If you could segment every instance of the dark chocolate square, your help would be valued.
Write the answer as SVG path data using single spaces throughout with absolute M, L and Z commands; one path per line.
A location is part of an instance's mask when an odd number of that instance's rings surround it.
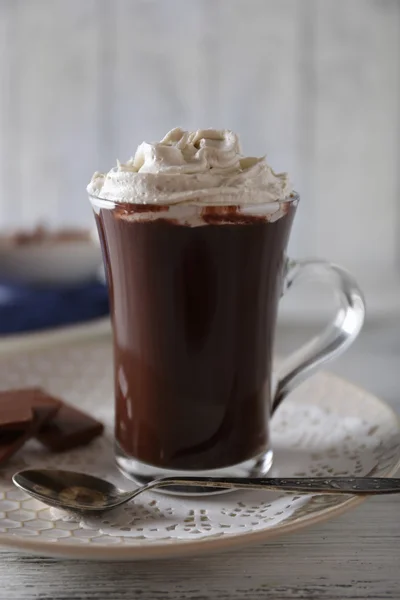
M 79 446 L 86 445 L 96 437 L 103 433 L 104 427 L 102 423 L 72 406 L 64 403 L 54 418 L 43 428 L 39 432 L 36 437 L 44 445 L 52 452 L 59 452 L 69 450 Z

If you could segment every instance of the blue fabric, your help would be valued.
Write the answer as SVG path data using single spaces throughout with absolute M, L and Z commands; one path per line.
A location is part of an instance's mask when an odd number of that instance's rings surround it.
M 104 284 L 97 282 L 87 283 L 71 288 L 38 288 L 0 281 L 0 334 L 8 334 L 32 331 L 80 323 L 107 315 L 109 311 L 107 288 Z

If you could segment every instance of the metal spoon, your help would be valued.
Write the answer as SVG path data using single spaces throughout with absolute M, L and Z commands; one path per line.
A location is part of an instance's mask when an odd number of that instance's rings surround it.
M 311 478 L 225 478 L 193 477 L 187 478 L 171 477 L 155 480 L 130 492 L 121 491 L 112 484 L 102 479 L 74 471 L 28 469 L 16 473 L 13 477 L 14 484 L 35 498 L 51 506 L 63 509 L 84 512 L 103 512 L 124 504 L 143 492 L 167 486 L 197 486 L 226 489 L 255 489 L 313 494 L 342 494 L 371 495 L 400 493 L 400 478 L 347 477 Z

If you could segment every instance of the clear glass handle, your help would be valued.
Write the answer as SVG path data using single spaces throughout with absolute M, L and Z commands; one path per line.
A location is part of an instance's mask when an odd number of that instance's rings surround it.
M 338 300 L 338 309 L 332 322 L 318 335 L 285 360 L 278 375 L 278 381 L 272 405 L 273 413 L 285 397 L 298 385 L 323 364 L 345 351 L 357 337 L 363 325 L 365 314 L 365 303 L 362 293 L 354 279 L 347 271 L 336 265 L 323 261 L 314 260 L 312 261 L 288 261 L 287 272 L 285 282 L 285 291 L 289 289 L 296 283 L 306 281 L 316 281 L 323 282 L 330 286 Z

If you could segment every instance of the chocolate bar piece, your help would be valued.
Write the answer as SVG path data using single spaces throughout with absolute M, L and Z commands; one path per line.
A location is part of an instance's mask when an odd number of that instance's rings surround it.
M 0 465 L 2 465 L 21 448 L 30 436 L 28 432 L 8 432 L 0 434 Z
M 4 463 L 20 449 L 27 440 L 35 436 L 46 423 L 54 417 L 62 405 L 61 401 L 36 388 L 15 390 L 2 393 L 2 401 L 0 405 L 0 466 Z M 9 413 L 5 409 L 8 407 L 11 402 L 14 408 L 20 410 L 20 418 L 14 410 Z M 10 431 L 10 425 L 15 426 L 24 426 L 25 430 Z M 30 413 L 31 419 L 28 423 L 24 420 Z M 4 419 L 4 429 L 1 421 L 2 415 Z
M 53 419 L 37 433 L 36 438 L 52 452 L 60 452 L 72 449 L 79 446 L 86 445 L 96 437 L 102 434 L 104 427 L 102 423 L 72 406 L 64 403 Z
M 25 430 L 30 426 L 34 416 L 31 406 L 27 405 L 20 406 L 18 399 L 18 395 L 13 392 L 0 392 L 0 432 L 9 431 L 19 432 Z

